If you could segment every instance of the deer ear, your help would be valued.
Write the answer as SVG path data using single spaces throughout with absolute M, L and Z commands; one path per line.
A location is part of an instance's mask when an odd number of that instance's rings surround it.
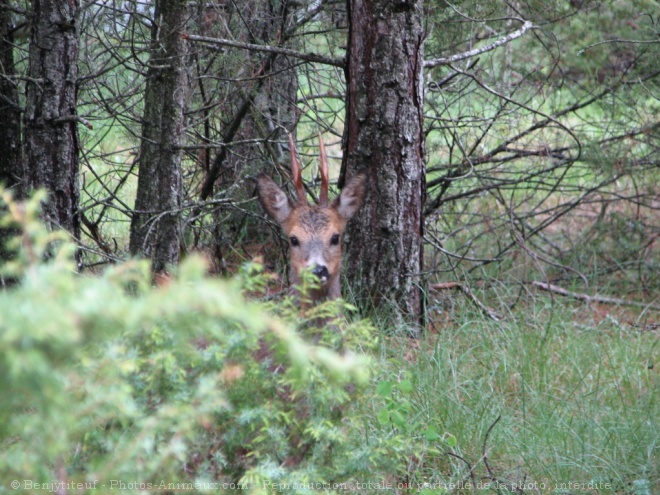
M 350 179 L 346 185 L 345 185 L 340 194 L 333 202 L 333 206 L 340 216 L 346 221 L 348 221 L 359 210 L 362 205 L 366 189 L 366 176 L 363 174 L 358 174 Z
M 293 208 L 287 196 L 270 177 L 262 173 L 257 178 L 257 186 L 259 199 L 269 216 L 280 224 L 286 220 L 292 212 Z

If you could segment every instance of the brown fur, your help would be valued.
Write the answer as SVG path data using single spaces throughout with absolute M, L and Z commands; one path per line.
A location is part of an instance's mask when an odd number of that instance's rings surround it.
M 361 174 L 354 177 L 347 183 L 340 195 L 329 204 L 309 205 L 298 188 L 299 202 L 294 204 L 281 189 L 264 173 L 257 178 L 259 198 L 267 213 L 280 224 L 290 243 L 290 280 L 293 285 L 300 284 L 300 273 L 304 268 L 327 267 L 327 279 L 320 278 L 321 287 L 310 295 L 315 300 L 341 298 L 340 274 L 342 259 L 342 236 L 347 222 L 360 208 L 364 196 L 366 177 Z M 300 179 L 294 176 L 294 184 Z M 327 197 L 327 190 L 321 196 Z

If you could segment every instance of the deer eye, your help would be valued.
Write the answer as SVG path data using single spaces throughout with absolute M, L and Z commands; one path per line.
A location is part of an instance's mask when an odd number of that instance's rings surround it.
M 331 239 L 330 242 L 331 245 L 338 245 L 339 243 L 340 238 L 339 234 L 334 234 Z
M 299 246 L 299 241 L 297 237 L 295 236 L 291 236 L 289 240 L 290 240 L 290 244 L 295 247 Z

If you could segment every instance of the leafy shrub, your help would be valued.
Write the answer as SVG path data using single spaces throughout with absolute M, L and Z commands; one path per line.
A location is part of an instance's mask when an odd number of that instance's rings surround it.
M 74 259 L 75 248 L 62 233 L 48 232 L 38 220 L 40 195 L 23 205 L 3 194 L 11 219 L 21 232 L 13 247 L 18 250 L 16 258 L 1 268 L 18 283 L 0 294 L 0 375 L 3 381 L 0 397 L 0 479 L 19 481 L 18 488 L 30 492 L 38 482 L 65 492 L 94 488 L 168 491 L 193 488 L 200 491 L 250 486 L 252 493 L 280 491 L 282 484 L 298 483 L 288 492 L 310 492 L 310 483 L 341 483 L 364 475 L 389 454 L 385 444 L 357 445 L 363 422 L 356 412 L 368 379 L 366 359 L 354 350 L 373 339 L 370 326 L 364 322 L 348 323 L 337 315 L 348 308 L 336 302 L 300 310 L 291 300 L 269 305 L 245 299 L 244 290 L 259 291 L 266 278 L 258 264 L 247 265 L 236 280 L 224 281 L 206 277 L 204 262 L 195 258 L 187 259 L 167 283 L 152 287 L 149 264 L 135 260 L 113 266 L 98 276 L 76 274 Z M 334 318 L 333 324 L 319 330 L 313 323 Z

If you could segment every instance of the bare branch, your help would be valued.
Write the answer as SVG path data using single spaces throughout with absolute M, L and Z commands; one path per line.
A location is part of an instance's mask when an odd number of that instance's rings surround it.
M 93 130 L 93 125 L 88 121 L 84 118 L 78 115 L 66 115 L 57 118 L 52 121 L 55 123 L 76 122 L 80 122 L 88 128 Z
M 482 313 L 494 321 L 498 321 L 502 320 L 502 316 L 486 306 L 476 297 L 468 286 L 457 282 L 448 282 L 444 283 L 430 284 L 428 289 L 435 290 L 440 290 L 455 289 L 459 290 L 478 308 L 482 311 Z
M 232 40 L 194 35 L 182 33 L 183 37 L 188 40 L 212 44 L 222 46 L 227 46 L 253 51 L 284 55 L 312 62 L 320 63 L 341 68 L 345 68 L 345 61 L 328 57 L 313 53 L 305 53 L 281 47 L 240 42 Z
M 495 420 L 489 427 L 485 435 L 483 444 L 482 449 L 482 458 L 487 471 L 491 480 L 494 481 L 499 481 L 495 476 L 488 462 L 487 457 L 487 446 L 488 438 L 491 432 L 496 425 L 501 419 L 501 414 Z
M 513 218 L 511 218 L 512 231 L 511 229 L 512 236 L 516 242 L 530 257 L 536 261 L 541 261 L 557 268 L 570 271 L 576 274 L 582 279 L 587 287 L 589 284 L 588 278 L 581 272 L 571 267 L 554 261 L 530 249 L 520 233 L 515 229 Z
M 616 39 L 611 40 L 606 40 L 595 43 L 588 46 L 578 51 L 577 55 L 581 56 L 588 50 L 596 46 L 603 45 L 601 44 L 616 43 L 643 44 L 653 44 L 660 43 L 660 40 L 632 40 Z
M 585 301 L 585 302 L 590 303 L 594 302 L 606 304 L 611 304 L 645 308 L 660 311 L 660 305 L 655 304 L 624 300 L 624 299 L 595 295 L 594 297 L 587 294 L 572 292 L 552 284 L 538 281 L 532 281 L 532 285 L 546 291 L 553 292 L 565 296 Z
M 504 45 L 522 36 L 527 30 L 536 28 L 530 21 L 526 21 L 521 28 L 503 37 L 491 44 L 465 52 L 453 55 L 453 56 L 424 61 L 424 68 L 431 68 L 440 65 L 448 65 L 465 59 L 474 57 Z

